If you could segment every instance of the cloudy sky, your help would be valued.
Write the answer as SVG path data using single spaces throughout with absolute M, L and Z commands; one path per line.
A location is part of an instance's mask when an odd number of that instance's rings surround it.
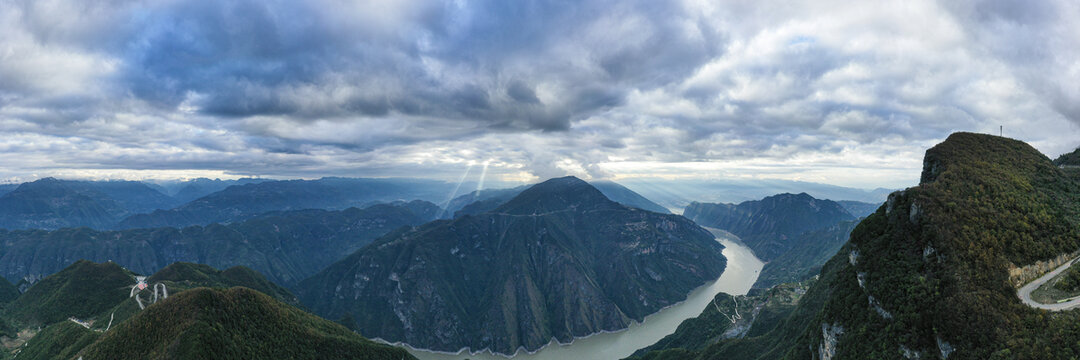
M 923 151 L 955 131 L 997 132 L 1026 141 L 1053 158 L 1080 145 L 1080 3 L 1073 1 L 693 1 L 572 1 L 250 0 L 166 1 L 0 0 L 0 180 L 27 180 L 44 176 L 108 178 L 407 176 L 459 179 L 468 168 L 473 178 L 486 168 L 489 179 L 527 181 L 568 174 L 594 178 L 662 177 L 791 179 L 869 188 L 910 186 L 917 182 Z

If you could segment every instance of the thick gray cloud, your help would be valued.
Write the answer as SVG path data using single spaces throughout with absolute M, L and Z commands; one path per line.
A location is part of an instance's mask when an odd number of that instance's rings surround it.
M 514 181 L 569 174 L 593 177 L 653 176 L 761 176 L 866 186 L 907 186 L 917 178 L 922 150 L 957 130 L 990 132 L 1004 124 L 1007 135 L 1029 141 L 1053 157 L 1076 146 L 1080 118 L 1080 6 L 1068 1 L 885 2 L 881 3 L 758 1 L 343 1 L 134 1 L 0 0 L 0 150 L 12 155 L 0 160 L 1 178 L 27 178 L 46 175 L 143 177 L 199 175 L 344 176 L 433 176 L 456 180 L 467 167 L 487 163 L 492 176 Z

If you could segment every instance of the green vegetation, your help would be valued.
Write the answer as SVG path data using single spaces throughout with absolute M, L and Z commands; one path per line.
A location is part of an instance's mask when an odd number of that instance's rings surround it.
M 820 273 L 822 267 L 848 240 L 858 221 L 843 221 L 839 223 L 824 229 L 808 231 L 800 234 L 794 239 L 792 248 L 765 264 L 753 288 L 760 289 L 769 288 L 777 284 L 803 281 Z
M 1080 290 L 1080 268 L 1070 267 L 1065 273 L 1060 275 L 1061 279 L 1052 286 L 1062 291 L 1073 292 Z
M 1070 153 L 1063 154 L 1053 161 L 1053 164 L 1059 166 L 1080 166 L 1080 148 L 1077 148 L 1076 150 Z
M 1036 150 L 1021 142 L 999 137 L 958 132 L 927 152 L 920 186 L 892 194 L 886 205 L 862 221 L 852 233 L 850 242 L 824 266 L 820 279 L 779 326 L 758 336 L 712 344 L 686 358 L 810 359 L 831 348 L 835 359 L 901 358 L 905 351 L 930 358 L 948 354 L 950 359 L 1023 359 L 1074 358 L 1080 356 L 1080 311 L 1049 313 L 1022 305 L 1009 281 L 1009 269 L 1075 251 L 1080 245 L 1080 186 Z
M 45 325 L 67 320 L 71 316 L 83 319 L 100 313 L 127 299 L 132 279 L 132 274 L 114 263 L 97 264 L 89 261 L 79 261 L 58 273 L 47 277 L 34 285 L 11 304 L 9 315 L 11 319 L 30 325 Z
M 1031 292 L 1031 297 L 1034 301 L 1046 304 L 1051 304 L 1062 300 L 1080 296 L 1080 269 L 1070 267 L 1070 269 L 1054 277 Z
M 847 242 L 850 233 L 857 223 L 853 210 L 863 216 L 863 212 L 871 212 L 881 206 L 862 202 L 822 200 L 803 194 L 779 194 L 756 201 L 747 201 L 737 205 L 727 204 L 693 203 L 683 213 L 697 223 L 729 231 L 738 236 L 754 251 L 755 255 L 767 262 L 753 287 L 761 289 L 768 288 L 776 284 L 802 281 L 817 274 L 825 262 L 830 258 Z
M 13 303 L 0 319 L 10 316 L 14 323 L 0 321 L 0 325 L 20 325 L 7 327 L 3 334 L 13 339 L 18 329 L 24 329 L 21 341 L 4 340 L 7 351 L 0 353 L 1 360 L 15 350 L 19 359 L 70 359 L 82 356 L 89 359 L 137 358 L 216 358 L 274 359 L 285 358 L 395 359 L 412 358 L 403 350 L 373 343 L 343 327 L 310 314 L 286 302 L 296 304 L 296 298 L 286 290 L 270 282 L 260 274 L 249 269 L 236 267 L 221 271 L 205 265 L 186 263 L 172 264 L 147 279 L 150 284 L 165 283 L 170 296 L 150 305 L 147 289 L 141 295 L 147 310 L 140 310 L 134 299 L 128 296 L 135 275 L 112 263 L 97 264 L 86 261 L 79 261 L 60 272 L 40 281 Z M 43 326 L 35 336 L 31 330 Z
M 147 278 L 147 283 L 151 286 L 161 283 L 165 285 L 170 295 L 174 295 L 183 291 L 199 287 L 206 287 L 222 289 L 240 286 L 252 289 L 268 295 L 283 303 L 302 308 L 297 298 L 288 290 L 270 282 L 261 274 L 245 267 L 233 267 L 223 271 L 215 269 L 207 265 L 188 263 L 175 263 L 168 266 Z M 92 328 L 96 330 L 105 330 L 112 323 L 120 323 L 140 312 L 140 308 L 134 298 L 127 298 L 107 311 L 101 312 L 91 319 Z M 146 290 L 141 293 L 144 303 L 150 301 L 152 290 Z
M 435 222 L 391 233 L 300 284 L 297 291 L 315 312 L 329 319 L 338 319 L 351 311 L 362 334 L 436 350 L 455 351 L 465 347 L 511 353 L 521 346 L 533 351 L 555 338 L 567 343 L 575 336 L 622 329 L 631 322 L 684 299 L 691 290 L 719 277 L 726 263 L 721 246 L 710 233 L 681 216 L 653 213 L 617 204 L 584 181 L 569 176 L 535 185 L 491 212 Z
M 839 268 L 839 278 L 829 284 L 839 296 L 830 298 L 821 314 L 823 320 L 804 334 L 809 344 L 821 344 L 821 324 L 840 324 L 846 329 L 837 347 L 837 357 L 857 358 L 897 356 L 901 347 L 930 354 L 952 347 L 961 358 L 991 358 L 1003 356 L 1025 358 L 1070 358 L 1078 353 L 1074 312 L 1049 317 L 1020 303 L 1009 281 L 1009 266 L 1021 266 L 1075 251 L 1080 244 L 1080 186 L 1063 175 L 1047 158 L 1023 142 L 992 136 L 959 133 L 927 151 L 920 186 L 893 195 L 885 207 L 867 219 L 853 232 L 851 243 L 859 253 L 857 265 Z M 890 319 L 880 315 L 877 307 L 892 315 Z M 857 274 L 862 274 L 865 289 L 858 284 Z M 873 295 L 876 307 L 869 304 L 867 296 Z
M 100 337 L 100 333 L 88 329 L 71 321 L 63 321 L 48 326 L 43 329 L 27 342 L 25 346 L 19 349 L 17 359 L 22 360 L 51 360 L 74 359 L 79 351 L 95 341 Z
M 171 287 L 184 289 L 198 287 L 226 288 L 238 286 L 246 287 L 266 294 L 290 305 L 299 306 L 299 301 L 286 289 L 267 280 L 265 276 L 251 269 L 240 266 L 235 266 L 222 271 L 207 265 L 182 262 L 176 262 L 158 271 L 147 279 L 147 283 L 154 284 L 160 282 L 167 282 Z
M 1054 165 L 1061 167 L 1063 172 L 1068 176 L 1076 181 L 1080 181 L 1080 147 L 1073 152 L 1061 155 L 1053 161 Z
M 637 351 L 631 358 L 652 360 L 693 358 L 696 351 L 700 352 L 710 345 L 729 339 L 752 338 L 773 329 L 791 314 L 807 290 L 816 280 L 811 279 L 804 282 L 788 283 L 778 285 L 766 290 L 756 289 L 746 296 L 733 297 L 725 293 L 720 293 L 714 298 L 713 303 L 698 316 L 684 321 L 673 334 L 667 336 L 651 346 Z M 730 321 L 735 313 L 736 303 L 741 318 L 736 318 L 736 322 Z
M 339 325 L 306 313 L 263 294 L 246 288 L 233 288 L 225 290 L 198 288 L 178 294 L 141 312 L 103 336 L 79 354 L 85 358 L 92 359 L 379 359 L 397 360 L 414 358 L 405 350 L 369 341 Z

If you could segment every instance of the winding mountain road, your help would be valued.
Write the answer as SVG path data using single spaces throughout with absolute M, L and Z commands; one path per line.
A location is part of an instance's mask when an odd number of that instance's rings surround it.
M 1040 286 L 1072 266 L 1078 260 L 1075 259 L 1070 261 L 1039 278 L 1025 285 L 1019 289 L 1017 293 L 1024 304 L 1035 308 L 1053 311 L 1059 311 L 1068 310 L 1080 306 L 1080 296 L 1065 302 L 1049 304 L 1045 304 L 1034 301 L 1031 297 L 1031 293 Z

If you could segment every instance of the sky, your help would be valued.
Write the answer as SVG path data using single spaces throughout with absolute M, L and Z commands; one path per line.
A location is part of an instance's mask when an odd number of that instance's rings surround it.
M 590 179 L 665 178 L 669 179 L 762 178 L 807 181 L 865 188 L 899 188 L 917 184 L 923 152 L 955 131 L 998 133 L 1027 142 L 1052 158 L 1080 146 L 1080 3 L 1069 0 L 1025 1 L 612 1 L 212 0 L 156 1 L 0 0 L 0 181 L 26 181 L 41 177 L 153 179 L 256 176 L 286 178 L 407 176 L 455 180 L 485 175 L 489 181 L 530 182 L 568 174 Z

